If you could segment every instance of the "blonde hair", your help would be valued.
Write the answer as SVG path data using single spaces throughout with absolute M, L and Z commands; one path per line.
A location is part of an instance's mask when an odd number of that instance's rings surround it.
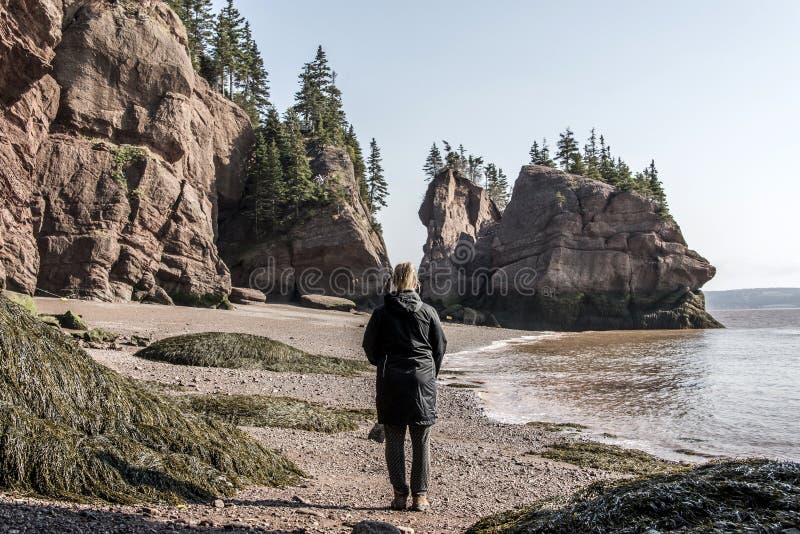
M 409 262 L 404 262 L 395 266 L 392 279 L 393 284 L 395 291 L 416 290 L 418 285 L 418 278 L 416 270 L 413 264 Z

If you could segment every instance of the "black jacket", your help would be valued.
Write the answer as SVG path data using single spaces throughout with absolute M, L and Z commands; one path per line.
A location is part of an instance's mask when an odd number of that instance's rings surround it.
M 377 367 L 376 402 L 379 423 L 393 425 L 432 425 L 436 419 L 436 378 L 441 367 L 446 347 L 446 341 L 437 312 L 430 306 L 423 303 L 415 291 L 403 291 L 386 295 L 384 304 L 374 311 L 365 331 L 363 347 L 370 362 Z

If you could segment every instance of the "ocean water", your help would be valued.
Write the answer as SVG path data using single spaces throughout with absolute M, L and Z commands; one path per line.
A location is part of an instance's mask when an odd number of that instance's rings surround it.
M 482 399 L 489 416 L 502 421 L 517 423 L 539 421 L 579 423 L 588 427 L 582 434 L 600 441 L 641 449 L 668 458 L 694 462 L 720 456 L 739 457 L 761 456 L 800 461 L 800 309 L 718 311 L 713 314 L 728 328 L 703 331 L 629 331 L 562 333 L 545 332 L 494 344 L 482 349 L 448 355 L 442 375 L 445 381 L 471 383 Z

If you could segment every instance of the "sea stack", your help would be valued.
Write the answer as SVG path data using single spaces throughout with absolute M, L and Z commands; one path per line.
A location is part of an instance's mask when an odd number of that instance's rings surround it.
M 507 208 L 501 215 L 480 187 L 449 169 L 437 175 L 430 184 L 418 215 L 429 230 L 422 263 L 423 297 L 437 306 L 443 314 L 465 321 L 527 329 L 575 330 L 708 328 L 721 326 L 706 310 L 701 287 L 715 275 L 715 269 L 707 260 L 688 247 L 676 222 L 653 202 L 634 191 L 625 191 L 609 184 L 542 166 L 531 165 L 522 167 Z

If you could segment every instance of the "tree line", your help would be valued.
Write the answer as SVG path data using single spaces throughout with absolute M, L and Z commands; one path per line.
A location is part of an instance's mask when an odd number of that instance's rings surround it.
M 448 141 L 443 140 L 444 155 L 435 142 L 431 146 L 423 168 L 427 180 L 434 178 L 438 173 L 447 168 L 451 169 L 475 183 L 484 187 L 489 197 L 501 211 L 504 210 L 510 198 L 508 179 L 502 168 L 493 163 L 486 163 L 483 157 L 467 153 L 463 145 L 459 144 L 458 148 L 454 149 Z
M 295 95 L 295 102 L 282 116 L 270 101 L 268 73 L 249 24 L 235 7 L 233 0 L 228 0 L 218 14 L 213 13 L 211 0 L 167 0 L 186 26 L 189 43 L 188 47 L 195 68 L 216 90 L 239 105 L 248 113 L 256 130 L 256 140 L 248 163 L 244 208 L 245 213 L 252 221 L 255 234 L 261 238 L 286 229 L 319 206 L 332 202 L 346 202 L 346 191 L 340 190 L 340 184 L 330 183 L 331 177 L 313 176 L 309 156 L 326 144 L 346 148 L 353 163 L 358 187 L 357 193 L 366 206 L 375 225 L 374 214 L 387 204 L 388 192 L 379 145 L 372 138 L 366 160 L 352 124 L 348 122 L 342 106 L 342 94 L 336 85 L 336 73 L 330 68 L 325 51 L 319 45 L 314 59 L 304 65 L 299 76 L 299 89 Z
M 555 154 L 551 155 L 546 138 L 540 143 L 534 141 L 529 152 L 531 164 L 542 165 L 555 168 L 557 167 L 567 172 L 584 176 L 605 182 L 622 190 L 634 190 L 657 204 L 659 213 L 669 215 L 669 209 L 664 189 L 653 159 L 646 168 L 639 172 L 633 173 L 629 165 L 619 157 L 614 157 L 603 135 L 597 135 L 596 130 L 592 129 L 582 151 L 571 129 L 567 127 L 565 131 L 559 135 Z

